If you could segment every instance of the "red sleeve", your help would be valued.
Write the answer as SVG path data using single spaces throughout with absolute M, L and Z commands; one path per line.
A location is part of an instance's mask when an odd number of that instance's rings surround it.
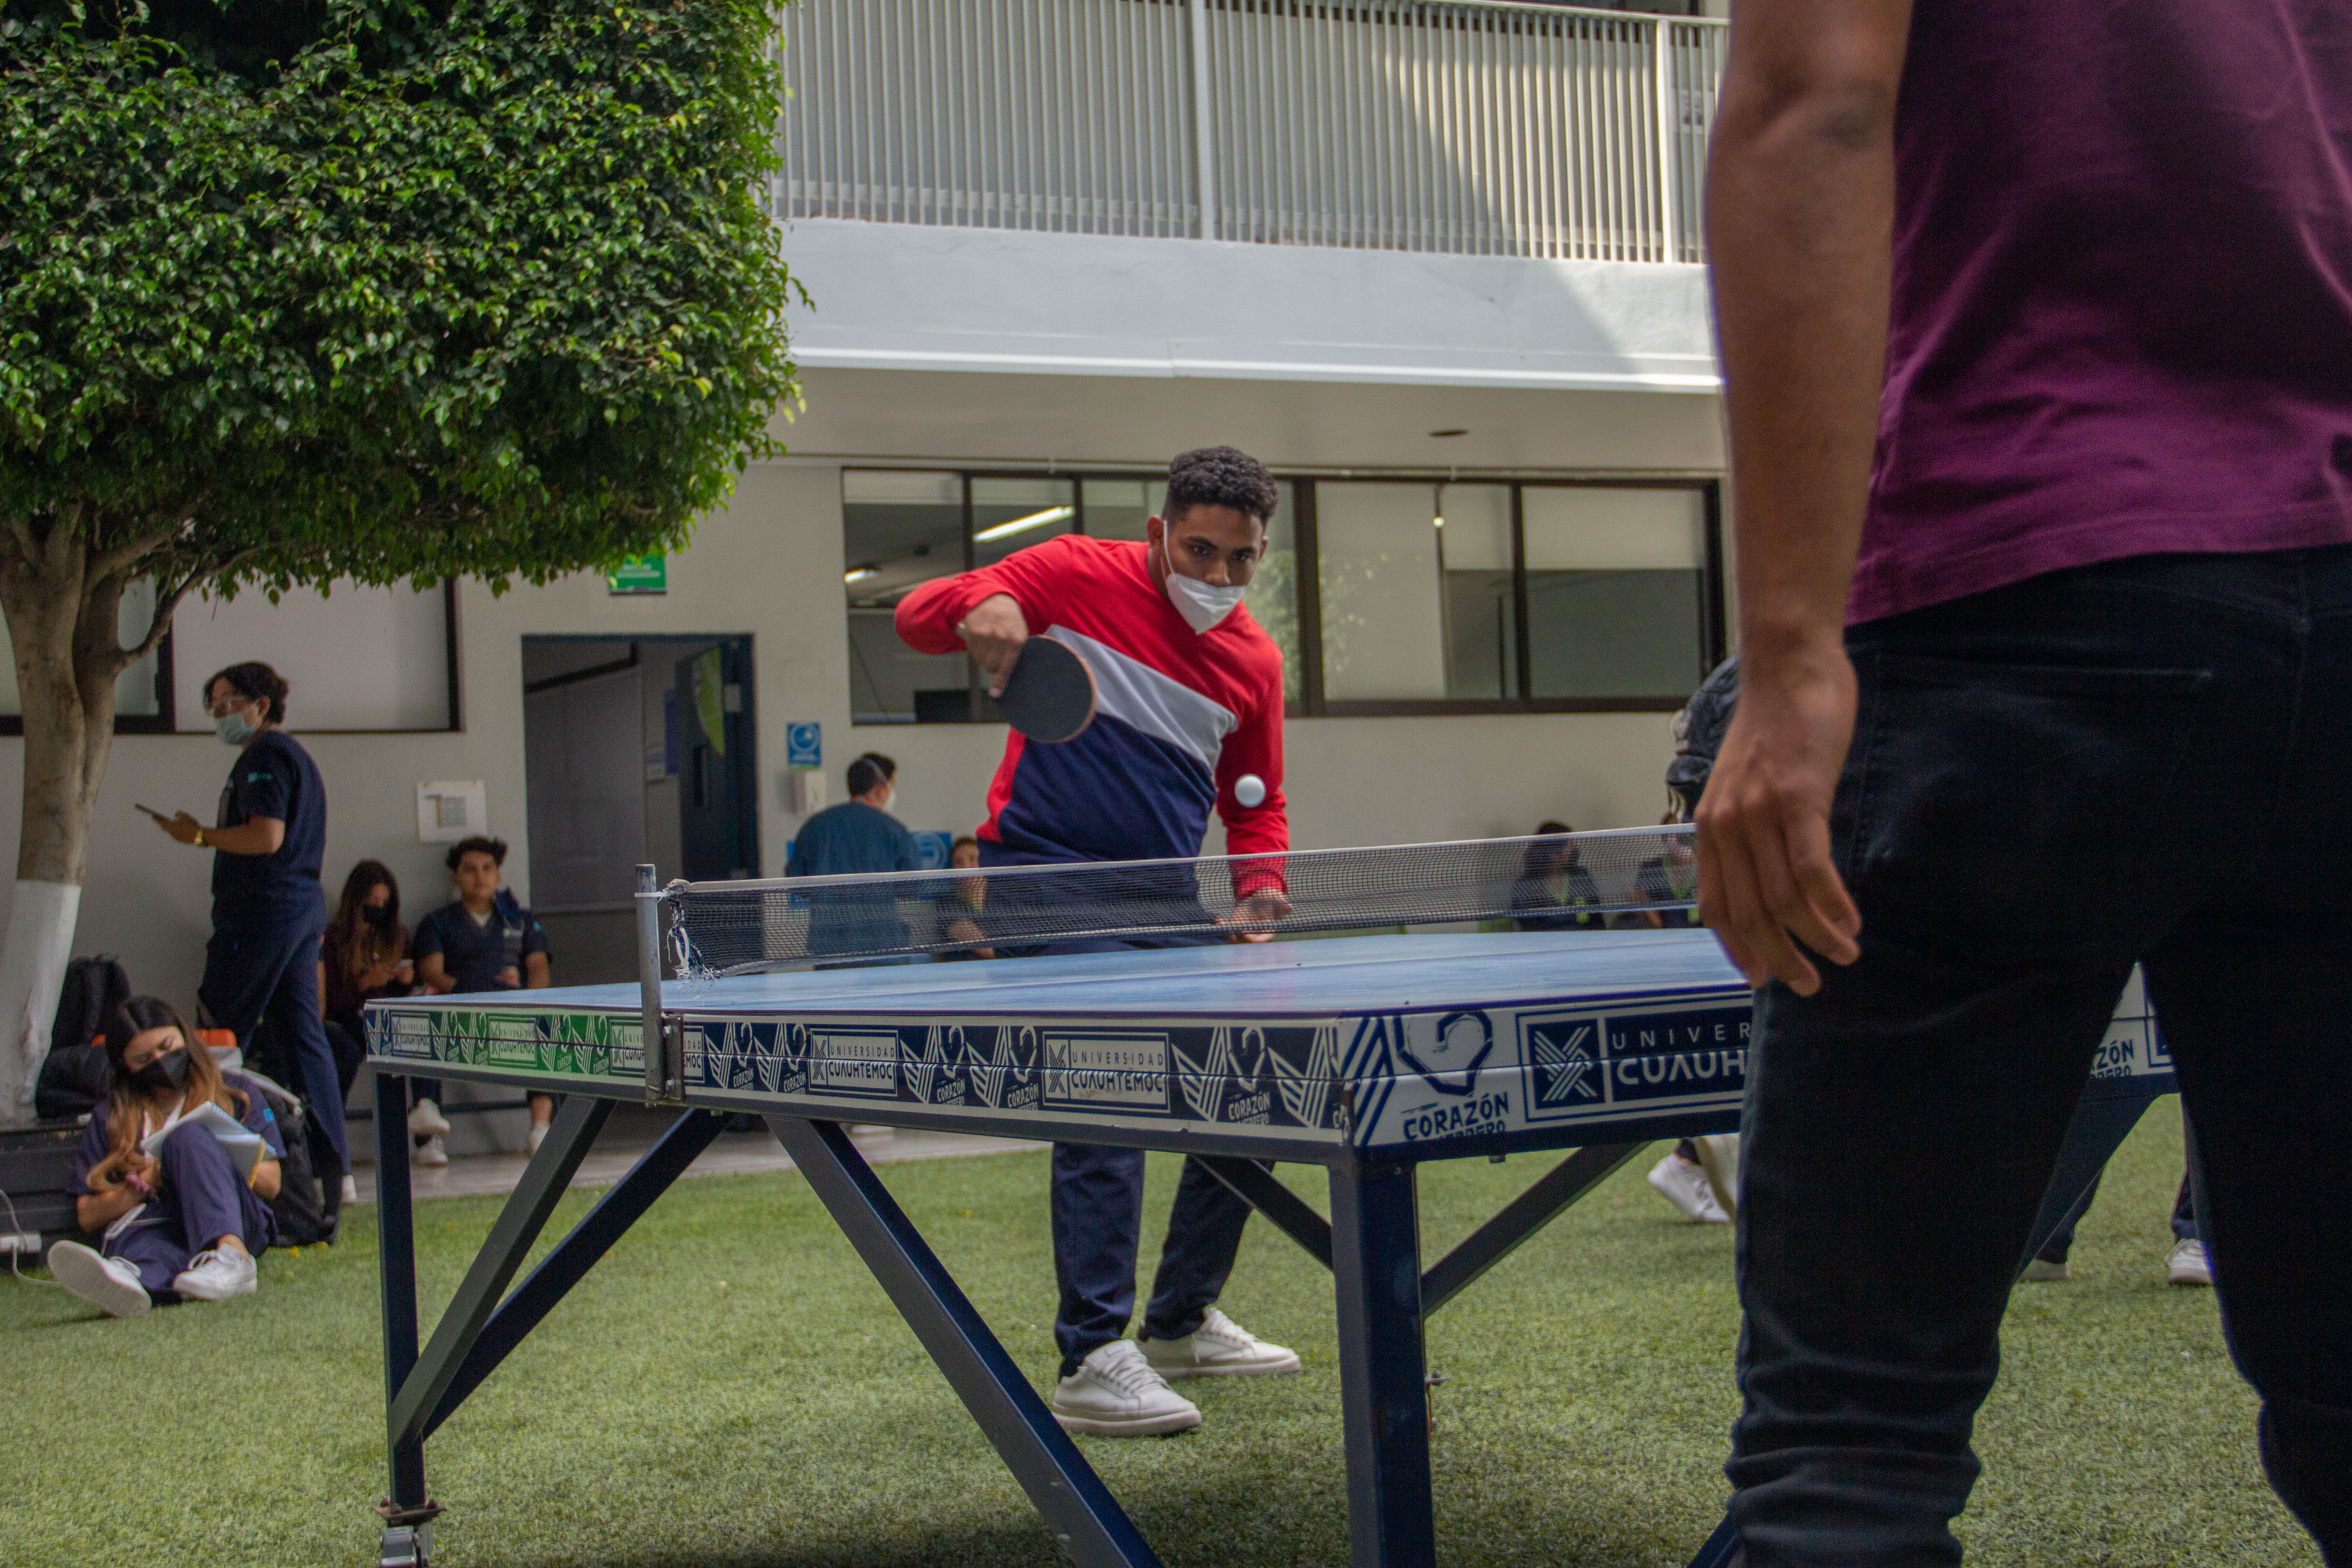
M 1222 744 L 1216 773 L 1218 814 L 1225 828 L 1226 851 L 1234 855 L 1280 855 L 1289 848 L 1286 803 L 1282 790 L 1284 705 L 1281 665 L 1277 654 L 1261 673 L 1257 700 Z M 1266 888 L 1284 889 L 1287 884 L 1281 861 L 1266 859 L 1237 869 L 1234 891 L 1238 899 Z M 1266 787 L 1265 798 L 1255 807 L 1242 805 L 1233 792 L 1235 781 L 1247 774 L 1255 774 Z
M 1073 535 L 1064 535 L 1019 551 L 992 566 L 924 583 L 899 602 L 894 613 L 895 628 L 904 642 L 919 652 L 937 655 L 963 651 L 963 642 L 955 628 L 976 605 L 995 594 L 1009 594 L 1022 607 L 1030 635 L 1040 635 L 1055 623 L 1056 610 L 1069 587 Z

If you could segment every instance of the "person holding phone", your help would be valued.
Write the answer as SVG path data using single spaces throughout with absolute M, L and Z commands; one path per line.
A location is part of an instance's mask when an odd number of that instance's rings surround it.
M 477 835 L 452 847 L 446 858 L 456 900 L 420 920 L 414 944 L 418 977 L 426 992 L 442 994 L 546 987 L 552 982 L 546 940 L 541 925 L 501 884 L 503 860 L 509 847 L 502 840 Z M 552 1119 L 553 1096 L 535 1093 L 530 1097 L 531 1121 L 528 1149 L 535 1154 Z M 432 1157 L 447 1125 L 443 1120 L 437 1131 L 423 1135 L 416 1113 L 412 1110 L 411 1132 L 428 1137 L 420 1163 L 446 1163 L 446 1153 Z
M 283 730 L 289 684 L 267 663 L 250 660 L 217 671 L 205 685 L 205 701 L 219 739 L 237 751 L 209 827 L 184 810 L 167 817 L 151 811 L 165 834 L 180 843 L 213 851 L 213 929 L 197 996 L 206 1022 L 233 1033 L 241 1050 L 249 1050 L 255 1030 L 266 1018 L 276 1038 L 291 1042 L 301 1094 L 330 1148 L 336 1169 L 319 1174 L 338 1184 L 351 1170 L 341 1081 L 325 1032 L 320 992 L 320 940 L 327 924 L 326 900 L 320 881 L 326 829 L 326 795 L 320 774 L 306 750 Z

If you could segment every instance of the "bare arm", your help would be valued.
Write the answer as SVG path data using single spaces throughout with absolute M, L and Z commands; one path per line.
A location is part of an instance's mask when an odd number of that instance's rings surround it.
M 523 988 L 547 988 L 551 985 L 551 968 L 548 953 L 535 952 L 524 956 Z
M 1828 816 L 1854 723 L 1854 678 L 1842 644 L 1845 603 L 1859 545 L 1885 357 L 1895 175 L 1893 121 L 1909 29 L 1910 0 L 1747 0 L 1737 13 L 1707 183 L 1708 234 L 1737 493 L 1742 695 L 1698 814 L 1701 914 L 1752 984 L 1773 976 L 1809 994 L 1820 979 L 1797 941 L 1835 963 L 1852 963 L 1861 920 L 1832 862 Z
M 240 856 L 264 856 L 275 853 L 284 843 L 286 824 L 281 818 L 254 817 L 243 824 L 226 827 L 205 827 L 184 810 L 158 824 L 166 834 L 183 844 L 195 844 L 199 831 L 204 835 L 204 847 Z
M 457 988 L 455 980 L 447 972 L 444 955 L 437 952 L 416 959 L 416 972 L 420 982 L 430 994 L 446 994 L 454 993 Z

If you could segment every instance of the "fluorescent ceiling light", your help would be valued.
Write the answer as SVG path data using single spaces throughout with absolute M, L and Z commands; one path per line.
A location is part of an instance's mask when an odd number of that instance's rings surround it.
M 872 566 L 861 566 L 848 570 L 845 574 L 845 583 L 852 583 L 878 575 L 878 569 Z
M 986 542 L 1048 524 L 1067 521 L 1075 515 L 1075 509 L 1069 506 L 1056 506 L 997 525 L 973 534 L 974 542 Z

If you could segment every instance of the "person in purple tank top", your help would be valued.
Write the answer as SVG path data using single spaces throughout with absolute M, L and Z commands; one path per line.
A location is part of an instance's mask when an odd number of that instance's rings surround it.
M 1979 1474 L 1970 1423 L 1993 1382 L 2009 1288 L 2106 1020 L 2136 961 L 2164 1024 L 2205 1176 L 2196 1206 L 2231 1353 L 2263 1404 L 2256 1441 L 2271 1483 L 2335 1568 L 2352 1565 L 2352 1210 L 2279 1150 L 2332 1147 L 2352 1109 L 2352 6 L 2340 0 L 1744 0 L 1736 14 L 1707 186 L 1709 239 L 1737 491 L 1743 693 L 1698 810 L 1701 913 L 1759 991 L 1741 1171 L 1742 1414 L 1733 1433 L 1731 1521 L 1747 1567 L 1916 1568 L 1960 1561 L 1950 1526 Z

